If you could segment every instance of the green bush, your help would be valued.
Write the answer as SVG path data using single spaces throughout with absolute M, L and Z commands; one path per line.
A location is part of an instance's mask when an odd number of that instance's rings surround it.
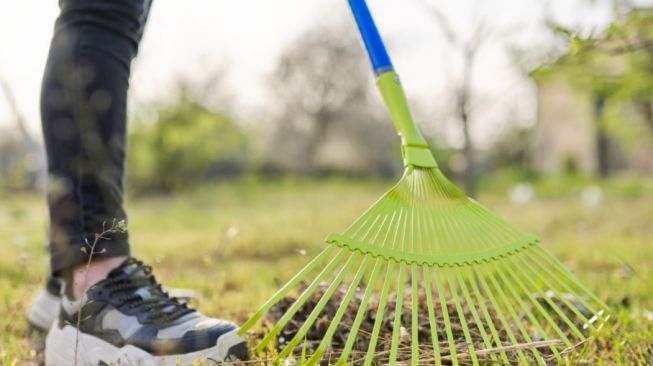
M 192 187 L 203 182 L 238 176 L 245 171 L 247 163 L 248 142 L 246 136 L 230 115 L 226 113 L 212 111 L 202 105 L 182 96 L 176 104 L 159 109 L 157 121 L 152 124 L 137 124 L 130 136 L 128 156 L 128 187 L 138 192 L 167 192 Z
M 43 159 L 43 153 L 40 145 L 33 143 L 15 135 L 10 129 L 0 131 L 0 191 L 12 192 L 31 191 L 37 191 L 43 188 L 43 184 L 45 171 L 45 163 Z

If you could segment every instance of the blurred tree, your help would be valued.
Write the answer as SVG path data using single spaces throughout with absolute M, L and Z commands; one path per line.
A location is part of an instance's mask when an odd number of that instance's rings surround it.
M 154 124 L 137 123 L 130 135 L 128 161 L 128 185 L 139 192 L 153 191 L 171 191 L 190 187 L 207 181 L 233 177 L 242 174 L 246 168 L 248 156 L 248 138 L 228 112 L 214 111 L 196 101 L 192 96 L 193 87 L 183 82 L 178 83 L 179 97 L 177 101 L 160 107 L 157 112 L 158 117 Z
M 476 187 L 474 147 L 470 131 L 472 122 L 471 103 L 474 97 L 474 93 L 472 80 L 474 67 L 477 61 L 478 52 L 491 35 L 491 28 L 482 20 L 476 21 L 471 37 L 465 38 L 454 29 L 445 15 L 436 7 L 428 3 L 425 3 L 431 17 L 440 28 L 450 46 L 460 54 L 462 62 L 462 69 L 461 76 L 452 87 L 455 92 L 456 113 L 461 125 L 463 136 L 463 145 L 462 152 L 464 159 L 462 166 L 463 184 L 467 195 L 473 197 L 476 193 Z M 477 9 L 479 3 L 475 2 L 475 6 Z
M 624 23 L 613 31 L 625 45 L 611 52 L 628 53 L 628 66 L 619 83 L 617 92 L 619 97 L 633 100 L 640 109 L 651 132 L 651 136 L 653 139 L 653 8 L 646 10 L 634 11 Z
M 0 187 L 4 190 L 12 192 L 23 191 L 35 191 L 43 188 L 44 180 L 44 174 L 42 152 L 38 143 L 35 148 L 29 150 L 25 148 L 25 143 L 21 136 L 14 131 L 4 127 L 0 132 Z
M 306 31 L 283 52 L 277 65 L 270 85 L 278 108 L 270 137 L 265 167 L 267 171 L 281 172 L 314 176 L 332 172 L 353 175 L 393 175 L 399 169 L 396 138 L 380 104 L 372 101 L 380 98 L 370 96 L 371 80 L 366 59 L 358 40 L 352 22 L 346 21 L 318 25 Z
M 520 171 L 526 175 L 531 175 L 529 163 L 530 159 L 530 145 L 532 128 L 520 126 L 519 124 L 513 123 L 511 128 L 507 129 L 500 134 L 493 144 L 492 148 L 489 152 L 492 165 L 498 168 L 511 168 Z
M 0 174 L 3 178 L 0 183 L 5 189 L 16 190 L 36 190 L 43 187 L 45 180 L 45 163 L 41 146 L 33 137 L 27 129 L 25 120 L 16 102 L 11 88 L 8 82 L 4 78 L 0 77 L 0 88 L 5 97 L 12 114 L 15 128 L 0 134 Z
M 615 128 L 607 113 L 612 108 L 620 108 L 626 105 L 634 105 L 647 126 L 653 142 L 653 8 L 631 8 L 622 0 L 610 0 L 613 5 L 615 20 L 603 34 L 597 35 L 591 34 L 583 37 L 575 30 L 550 21 L 553 30 L 567 40 L 569 47 L 569 52 L 552 65 L 538 69 L 536 77 L 545 76 L 549 70 L 564 67 L 571 81 L 580 89 L 588 91 L 592 96 L 594 103 L 594 118 L 596 130 L 598 172 L 603 178 L 609 174 L 610 156 L 609 152 L 611 128 Z

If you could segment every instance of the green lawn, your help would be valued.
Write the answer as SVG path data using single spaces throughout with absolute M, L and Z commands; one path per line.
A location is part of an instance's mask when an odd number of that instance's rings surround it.
M 134 199 L 129 200 L 130 226 L 134 254 L 154 265 L 156 276 L 168 286 L 196 288 L 200 295 L 199 308 L 206 313 L 242 321 L 284 281 L 294 273 L 324 246 L 322 240 L 330 231 L 340 231 L 390 186 L 391 182 L 369 182 L 349 181 L 257 183 L 245 180 L 169 197 Z M 626 365 L 645 364 L 653 358 L 653 197 L 653 189 L 645 185 L 635 190 L 609 184 L 604 187 L 604 202 L 596 207 L 585 207 L 574 189 L 559 194 L 553 193 L 550 187 L 542 186 L 542 197 L 522 206 L 511 204 L 506 192 L 496 189 L 480 196 L 479 200 L 523 229 L 541 235 L 544 246 L 554 253 L 593 290 L 613 308 L 619 321 L 609 325 L 601 335 L 573 356 L 572 364 Z M 30 195 L 0 195 L 0 364 L 21 365 L 37 362 L 38 354 L 31 346 L 33 341 L 25 337 L 27 327 L 23 314 L 31 298 L 42 284 L 47 266 L 47 257 L 44 247 L 46 231 L 46 213 L 42 197 Z

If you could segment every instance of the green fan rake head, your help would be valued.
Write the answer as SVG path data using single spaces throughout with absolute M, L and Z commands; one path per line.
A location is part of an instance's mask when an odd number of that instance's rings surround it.
M 329 245 L 270 299 L 239 331 L 243 334 L 271 311 L 281 312 L 256 348 L 260 352 L 277 343 L 278 359 L 308 352 L 307 365 L 323 362 L 338 364 L 395 364 L 399 361 L 420 364 L 533 364 L 562 363 L 564 351 L 584 340 L 608 318 L 608 307 L 578 281 L 561 263 L 540 246 L 537 237 L 520 231 L 465 195 L 441 173 L 424 139 L 413 122 L 397 75 L 394 71 L 364 0 L 349 0 L 377 76 L 377 83 L 395 125 L 402 139 L 402 149 L 406 170 L 400 181 L 342 233 L 327 237 Z

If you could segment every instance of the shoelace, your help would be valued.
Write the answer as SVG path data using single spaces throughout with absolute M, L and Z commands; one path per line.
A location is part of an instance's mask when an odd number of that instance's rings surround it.
M 176 298 L 171 296 L 163 290 L 161 286 L 156 280 L 152 272 L 152 268 L 135 259 L 131 258 L 126 264 L 128 266 L 134 266 L 136 271 L 142 271 L 144 277 L 134 278 L 127 276 L 120 276 L 116 278 L 110 278 L 105 283 L 105 288 L 109 296 L 117 298 L 118 302 L 129 309 L 139 309 L 145 316 L 144 322 L 162 322 L 167 323 L 179 318 L 184 315 L 194 312 L 195 310 L 182 303 Z M 136 292 L 142 289 L 147 290 L 151 297 L 144 299 Z

